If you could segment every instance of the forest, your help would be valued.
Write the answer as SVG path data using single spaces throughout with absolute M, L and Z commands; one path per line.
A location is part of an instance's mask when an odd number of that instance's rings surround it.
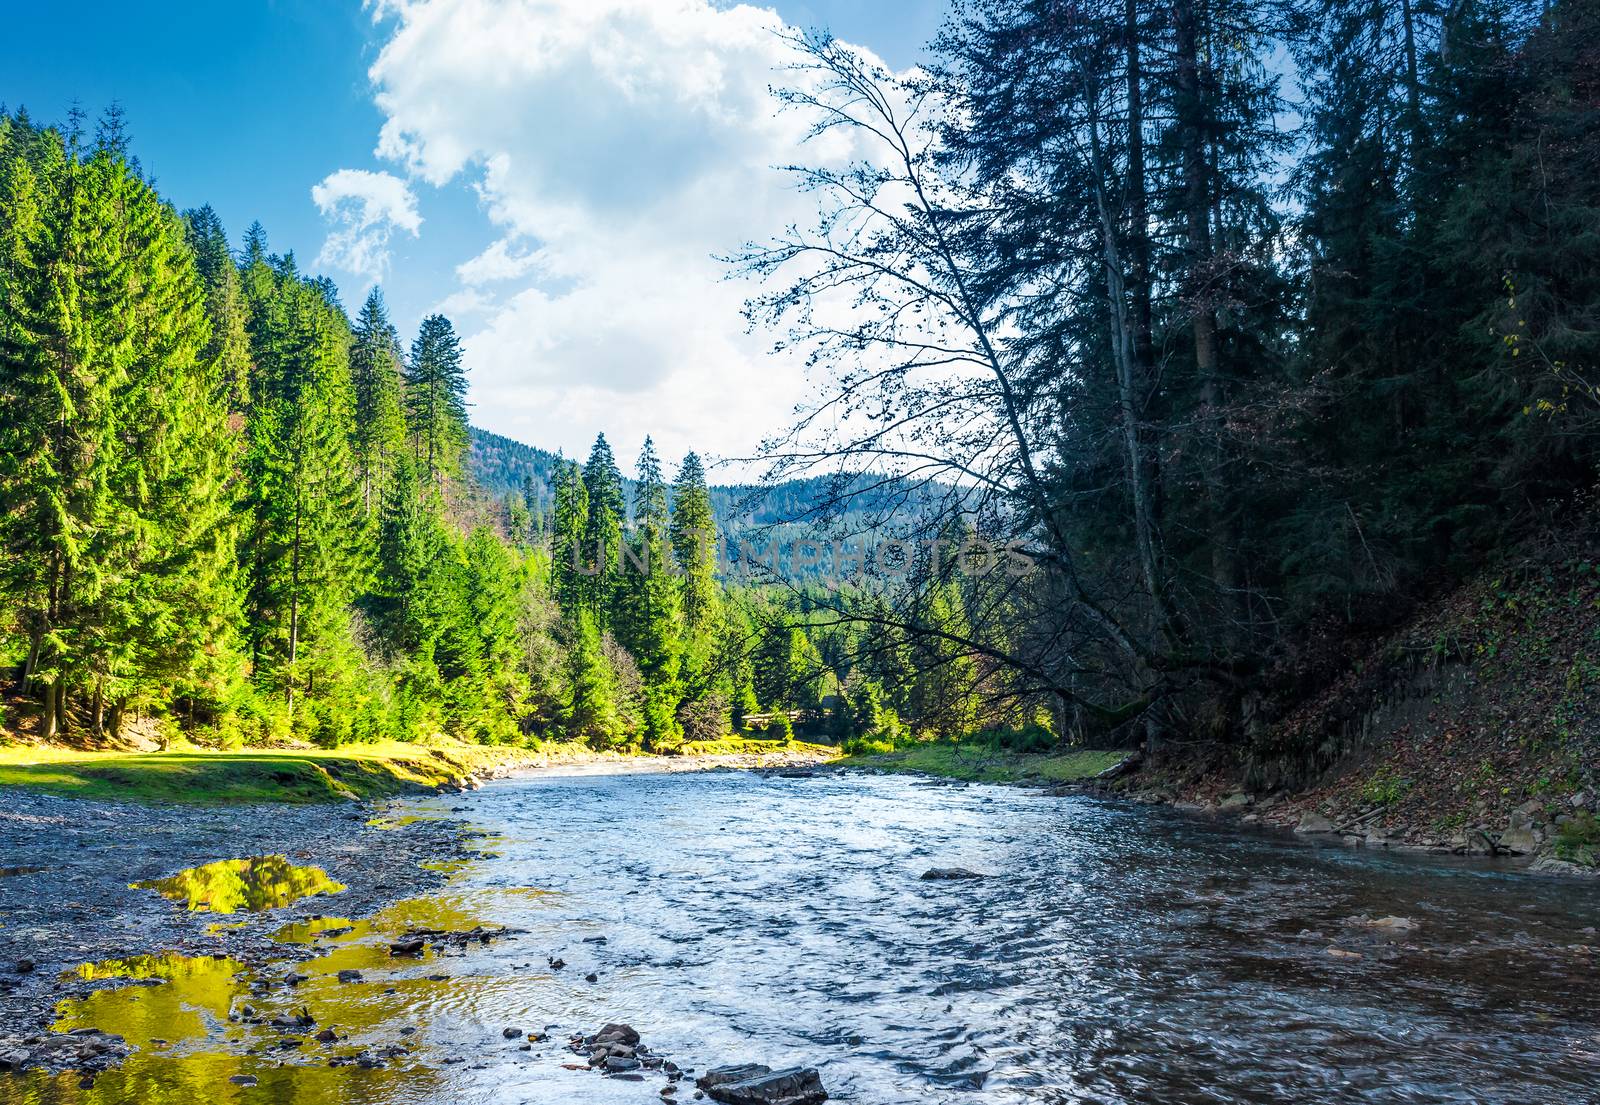
M 1113 2 L 971 0 L 954 8 L 925 68 L 895 75 L 827 35 L 795 33 L 792 76 L 776 107 L 807 117 L 814 137 L 847 135 L 858 157 L 789 167 L 823 205 L 818 223 L 741 247 L 727 261 L 751 280 L 750 325 L 811 360 L 816 399 L 768 444 L 766 485 L 714 490 L 693 453 L 668 472 L 649 441 L 627 479 L 602 434 L 581 464 L 468 428 L 468 367 L 452 321 L 434 314 L 404 343 L 374 287 L 352 319 L 330 280 L 306 275 L 253 224 L 235 245 L 209 207 L 179 212 L 159 194 L 126 141 L 120 111 L 46 126 L 19 109 L 0 120 L 0 544 L 8 722 L 115 737 L 129 722 L 223 746 L 297 738 L 324 744 L 445 734 L 487 743 L 566 740 L 663 751 L 737 731 L 750 714 L 874 748 L 927 736 L 1003 735 L 1024 743 L 1151 744 L 1189 735 L 1246 743 L 1349 663 L 1350 650 L 1542 524 L 1586 517 L 1597 457 L 1600 266 L 1600 13 L 1592 2 Z M 860 575 L 718 573 L 718 526 L 794 537 L 902 540 L 898 571 L 868 551 Z M 992 555 L 939 555 L 981 543 L 1026 549 L 1033 571 L 1017 574 Z
M 209 207 L 177 213 L 143 176 L 112 111 L 89 136 L 76 116 L 63 129 L 35 124 L 21 111 L 5 116 L 0 134 L 0 373 L 6 408 L 0 479 L 6 660 L 15 676 L 8 721 L 36 724 L 39 739 L 119 738 L 131 720 L 163 742 L 176 735 L 221 747 L 299 739 L 322 745 L 443 735 L 484 743 L 582 741 L 598 749 L 674 750 L 686 740 L 717 741 L 760 710 L 785 740 L 796 718 L 818 727 L 825 694 L 835 702 L 829 725 L 850 724 L 818 649 L 823 634 L 795 624 L 786 598 L 716 579 L 716 522 L 702 461 L 689 453 L 670 484 L 649 440 L 627 482 L 602 433 L 583 465 L 553 457 L 545 480 L 533 471 L 500 496 L 485 490 L 468 465 L 468 374 L 451 320 L 429 315 L 407 347 L 374 287 L 352 320 L 331 281 L 302 275 L 292 253 L 271 253 L 261 225 L 248 228 L 237 251 Z

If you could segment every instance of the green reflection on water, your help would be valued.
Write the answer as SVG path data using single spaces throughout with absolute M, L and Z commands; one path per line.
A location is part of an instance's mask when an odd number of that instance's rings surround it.
M 67 999 L 58 1004 L 55 1029 L 66 1033 L 78 1028 L 96 1028 L 123 1036 L 130 1045 L 148 1048 L 156 1039 L 169 1042 L 206 1037 L 225 1023 L 233 997 L 239 992 L 244 965 L 230 958 L 208 956 L 192 957 L 171 953 L 160 955 L 143 955 L 83 964 L 68 975 L 90 983 L 111 980 L 151 981 L 160 984 L 100 989 L 81 999 Z
M 223 914 L 279 908 L 306 897 L 342 892 L 346 887 L 331 879 L 321 868 L 293 865 L 282 854 L 244 859 L 219 861 L 183 871 L 169 877 L 130 884 L 131 888 L 154 890 L 170 900 L 185 902 L 190 910 Z

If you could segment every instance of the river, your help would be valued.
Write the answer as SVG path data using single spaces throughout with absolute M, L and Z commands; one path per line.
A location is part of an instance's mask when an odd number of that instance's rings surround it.
M 697 1068 L 742 1061 L 816 1065 L 834 1099 L 878 1105 L 938 1102 L 1160 1103 L 1261 1102 L 1600 1102 L 1600 886 L 1468 864 L 1315 844 L 1157 809 L 1001 787 L 936 785 L 901 777 L 822 773 L 808 778 L 724 773 L 539 775 L 494 782 L 465 801 L 466 814 L 484 833 L 481 850 L 419 914 L 523 931 L 414 966 L 387 959 L 382 933 L 334 932 L 300 996 L 313 1014 L 366 1042 L 404 1039 L 410 1051 L 377 1070 L 317 1066 L 312 1045 L 278 1054 L 222 1019 L 243 1000 L 235 993 L 177 1001 L 174 1010 L 213 1005 L 186 1040 L 178 1028 L 88 1089 L 62 1079 L 0 1082 L 0 1102 L 208 1100 L 402 1103 L 659 1102 L 660 1075 L 634 1083 L 567 1068 L 566 1035 L 627 1021 L 656 1053 Z M 446 817 L 461 798 L 408 801 L 400 813 Z M 966 867 L 987 878 L 925 882 L 930 867 Z M 363 970 L 359 985 L 339 985 L 331 977 L 339 967 Z M 530 1044 L 502 1036 L 506 1026 L 547 1036 Z M 244 1070 L 255 1085 L 229 1084 L 226 1073 Z

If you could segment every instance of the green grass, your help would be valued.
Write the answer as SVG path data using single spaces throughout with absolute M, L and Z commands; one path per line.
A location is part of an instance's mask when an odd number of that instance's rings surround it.
M 1081 750 L 1044 753 L 1020 753 L 1001 750 L 991 745 L 927 742 L 892 752 L 850 756 L 840 761 L 841 766 L 867 768 L 891 772 L 921 774 L 976 782 L 1009 783 L 1028 782 L 1061 783 L 1086 780 L 1120 763 L 1127 756 L 1126 752 Z
M 312 803 L 375 798 L 423 791 L 459 781 L 475 766 L 494 754 L 468 746 L 436 748 L 395 743 L 332 751 L 308 750 L 178 751 L 163 753 L 90 752 L 25 746 L 0 746 L 0 787 L 22 787 L 68 797 L 153 804 L 225 805 L 264 803 Z
M 1554 842 L 1554 850 L 1558 858 L 1585 865 L 1594 866 L 1600 863 L 1600 817 L 1591 814 L 1580 812 L 1559 829 Z
M 716 741 L 706 741 L 688 742 L 681 746 L 676 754 L 689 756 L 708 755 L 752 755 L 782 752 L 834 752 L 831 746 L 811 744 L 798 740 L 788 742 L 781 740 L 766 740 L 734 736 L 730 736 Z

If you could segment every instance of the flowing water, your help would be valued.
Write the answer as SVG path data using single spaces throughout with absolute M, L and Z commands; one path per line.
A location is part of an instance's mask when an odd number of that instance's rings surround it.
M 220 959 L 84 966 L 86 980 L 123 972 L 146 983 L 63 1003 L 61 1029 L 91 1024 L 127 1035 L 139 1053 L 86 1088 L 71 1077 L 0 1080 L 0 1102 L 614 1102 L 659 1103 L 660 1074 L 635 1083 L 566 1068 L 565 1036 L 628 1021 L 655 1052 L 697 1068 L 742 1061 L 817 1065 L 834 1099 L 882 1105 L 934 1102 L 1319 1102 L 1600 1102 L 1600 886 L 1378 852 L 1328 847 L 1088 798 L 1052 798 L 1021 790 L 852 775 L 793 778 L 719 774 L 539 776 L 495 783 L 470 799 L 470 818 L 486 832 L 483 857 L 460 868 L 444 893 L 402 903 L 371 921 L 288 925 L 280 939 L 321 949 L 291 994 Z M 388 941 L 419 928 L 470 933 L 410 961 L 389 956 Z M 342 1037 L 327 1046 L 269 1019 L 302 1012 Z M 988 875 L 976 881 L 922 881 L 923 870 L 957 865 Z M 407 803 L 402 815 L 444 814 L 444 800 Z M 531 1043 L 502 1036 L 507 1025 L 546 1036 Z M 354 1064 L 354 1055 L 384 1056 L 373 1070 Z

